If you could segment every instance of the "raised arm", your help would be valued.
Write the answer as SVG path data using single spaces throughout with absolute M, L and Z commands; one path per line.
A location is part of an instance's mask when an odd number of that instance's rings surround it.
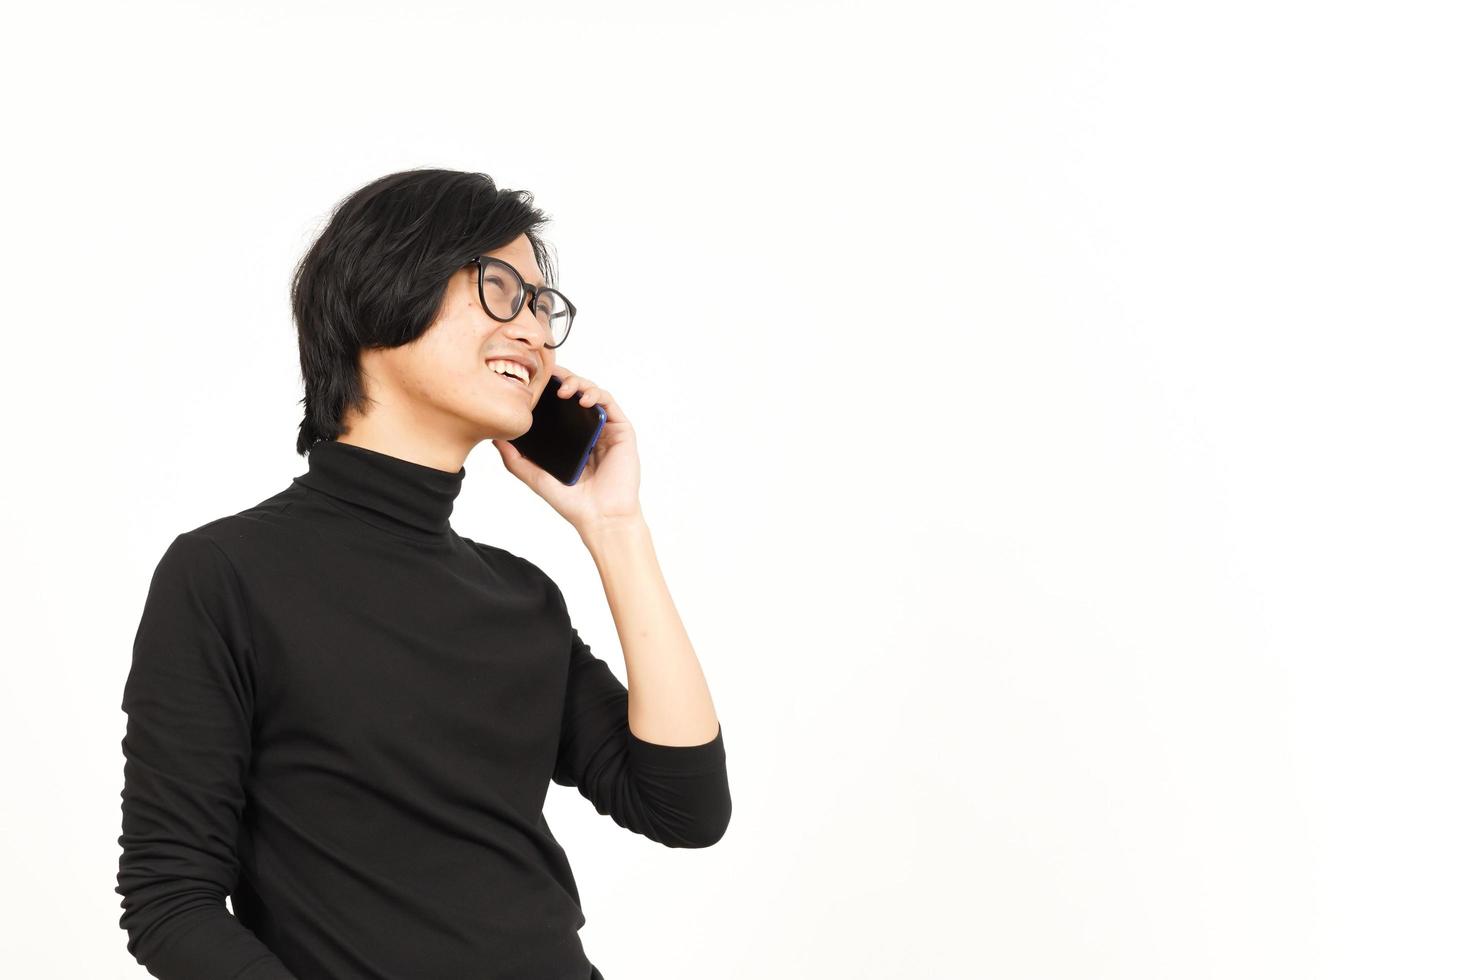
M 117 894 L 122 895 L 120 926 L 128 932 L 128 952 L 160 980 L 295 980 L 278 958 L 224 906 L 239 874 L 235 847 L 244 800 L 244 780 L 249 765 L 254 697 L 251 637 L 233 566 L 213 541 L 193 531 L 176 536 L 155 569 L 136 636 L 122 703 L 128 722 L 122 745 L 125 762 Z
M 628 691 L 604 661 L 594 656 L 573 628 L 568 681 L 554 781 L 560 785 L 577 787 L 602 815 L 609 815 L 618 825 L 670 847 L 695 848 L 713 845 L 722 837 L 730 819 L 731 806 L 722 729 L 711 741 L 698 745 L 674 746 L 648 742 L 633 734 L 628 723 Z
M 650 531 L 641 516 L 581 530 L 582 538 L 597 566 L 623 650 L 631 690 L 618 680 L 605 662 L 593 656 L 574 628 L 557 782 L 576 785 L 601 813 L 610 814 L 618 824 L 672 847 L 706 847 L 720 840 L 729 824 L 731 806 L 723 736 L 703 674 L 658 565 Z

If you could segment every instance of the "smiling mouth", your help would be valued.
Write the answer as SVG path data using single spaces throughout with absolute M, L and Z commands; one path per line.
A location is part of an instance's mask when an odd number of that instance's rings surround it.
M 485 362 L 491 373 L 517 384 L 525 388 L 530 388 L 530 381 L 523 379 L 516 375 L 502 372 L 490 367 L 491 360 Z

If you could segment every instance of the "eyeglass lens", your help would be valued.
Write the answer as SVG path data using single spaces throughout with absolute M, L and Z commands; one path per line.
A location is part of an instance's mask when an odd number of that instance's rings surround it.
M 517 311 L 516 306 L 521 283 L 514 272 L 498 264 L 488 263 L 484 267 L 482 289 L 484 299 L 489 308 L 498 317 L 509 320 Z M 570 309 L 564 296 L 555 290 L 543 289 L 538 292 L 534 312 L 536 319 L 548 330 L 552 346 L 560 344 L 568 334 L 571 323 Z M 529 288 L 525 291 L 529 297 Z

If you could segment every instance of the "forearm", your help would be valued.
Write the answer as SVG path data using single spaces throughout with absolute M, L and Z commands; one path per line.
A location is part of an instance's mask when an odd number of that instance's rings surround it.
M 718 723 L 708 685 L 657 562 L 650 529 L 641 516 L 583 532 L 582 537 L 598 569 L 625 658 L 629 693 L 629 726 L 635 736 L 651 743 L 684 746 L 705 744 L 717 735 Z
M 155 925 L 141 921 L 151 914 L 151 910 L 140 912 L 136 923 L 130 921 L 128 948 L 152 976 L 174 980 L 294 980 L 294 976 L 270 950 L 223 907 L 223 905 L 199 908 Z

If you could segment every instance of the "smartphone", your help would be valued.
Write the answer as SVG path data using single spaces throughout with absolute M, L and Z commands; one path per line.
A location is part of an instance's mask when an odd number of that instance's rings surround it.
M 564 399 L 557 396 L 561 383 L 559 376 L 552 375 L 533 409 L 533 424 L 525 434 L 509 441 L 526 458 L 554 476 L 565 485 L 575 485 L 584 469 L 606 421 L 606 410 L 600 405 L 585 407 L 579 404 L 579 395 Z

